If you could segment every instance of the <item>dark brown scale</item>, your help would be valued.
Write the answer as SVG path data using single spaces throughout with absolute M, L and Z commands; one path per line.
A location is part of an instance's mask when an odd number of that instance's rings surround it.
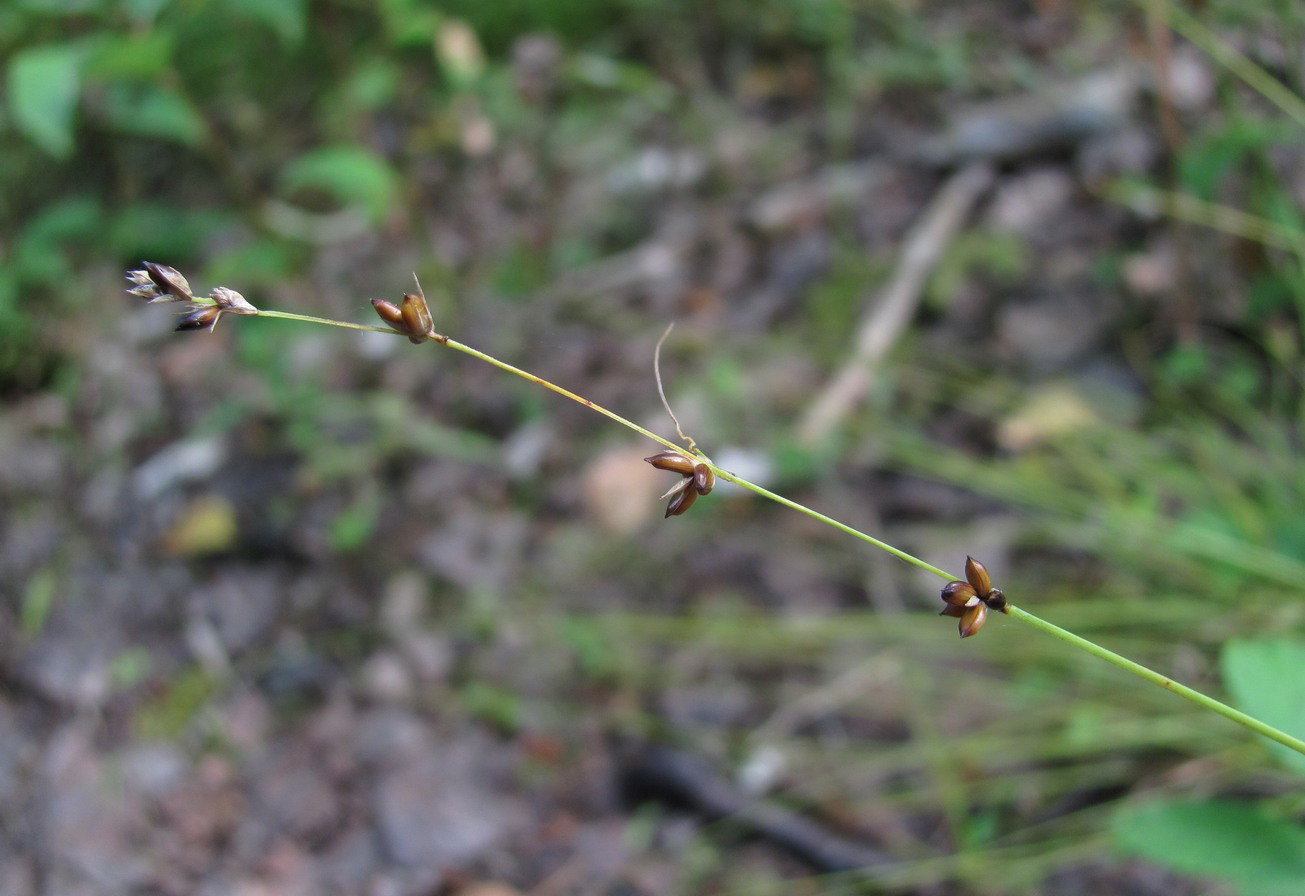
M 680 515 L 687 511 L 694 502 L 698 496 L 698 492 L 690 488 L 685 488 L 672 497 L 668 505 L 664 518 Z

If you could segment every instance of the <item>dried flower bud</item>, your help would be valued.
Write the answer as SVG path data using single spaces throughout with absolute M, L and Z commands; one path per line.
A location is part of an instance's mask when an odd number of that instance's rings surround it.
M 992 589 L 991 577 L 982 563 L 967 555 L 965 566 L 965 573 L 967 579 L 981 597 L 986 597 Z
M 193 297 L 187 279 L 172 267 L 150 262 L 142 262 L 144 270 L 135 270 L 127 272 L 127 279 L 132 285 L 127 291 L 150 302 L 192 301 Z
M 427 304 L 424 298 L 416 294 L 409 293 L 404 295 L 401 308 L 401 314 L 411 343 L 418 344 L 435 335 L 433 321 Z
M 664 518 L 683 514 L 690 508 L 698 496 L 698 492 L 691 488 L 684 487 L 679 490 L 670 501 L 665 512 Z M 683 484 L 690 482 L 686 479 Z
M 699 495 L 707 495 L 713 489 L 715 482 L 715 475 L 711 468 L 704 464 L 698 463 L 693 468 L 693 481 L 694 487 Z
M 695 463 L 692 459 L 677 451 L 668 450 L 644 459 L 648 463 L 657 469 L 674 472 L 687 476 L 695 475 Z
M 958 624 L 959 633 L 961 638 L 969 637 L 977 633 L 981 628 L 986 620 L 988 609 L 987 605 L 980 601 L 973 606 L 965 610 Z
M 194 309 L 180 319 L 175 329 L 178 332 L 207 329 L 211 331 L 222 312 L 216 305 L 204 305 Z
M 225 287 L 216 287 L 212 291 L 210 296 L 215 302 L 220 312 L 241 315 L 258 315 L 258 309 L 246 300 L 240 293 Z

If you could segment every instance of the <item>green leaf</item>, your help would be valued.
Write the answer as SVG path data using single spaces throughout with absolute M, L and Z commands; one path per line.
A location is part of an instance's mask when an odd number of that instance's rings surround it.
M 431 36 L 436 33 L 442 20 L 440 13 L 421 6 L 417 0 L 381 0 L 377 7 L 386 32 L 395 47 L 429 47 L 431 43 Z
M 85 60 L 83 72 L 88 80 L 99 79 L 103 81 L 119 80 L 129 78 L 140 80 L 159 77 L 171 68 L 175 41 L 172 33 L 161 29 L 154 29 L 138 35 L 116 36 L 114 40 L 106 42 Z
M 1258 892 L 1267 892 L 1263 888 L 1296 885 L 1305 878 L 1305 831 L 1300 826 L 1275 819 L 1251 805 L 1226 801 L 1161 802 L 1124 809 L 1111 820 L 1116 843 L 1122 850 L 1184 873 L 1227 879 Z
M 60 160 L 68 159 L 73 153 L 75 115 L 81 84 L 80 69 L 85 53 L 84 47 L 72 44 L 58 44 L 32 48 L 18 52 L 10 61 L 7 74 L 9 98 L 14 120 L 19 130 L 49 154 Z
M 224 7 L 235 14 L 256 20 L 268 26 L 285 44 L 297 44 L 302 42 L 307 30 L 307 0 L 225 0 Z
M 112 83 L 105 92 L 100 110 L 107 122 L 120 132 L 167 139 L 189 146 L 195 146 L 201 143 L 206 132 L 206 126 L 201 116 L 191 103 L 173 89 L 154 83 Z
M 1305 654 L 1305 644 L 1294 640 L 1233 640 L 1223 647 L 1220 660 L 1223 679 L 1236 704 L 1246 712 L 1298 738 L 1305 739 Z M 1283 745 L 1269 743 L 1285 766 L 1305 776 L 1305 756 Z
M 283 189 L 290 191 L 309 189 L 320 190 L 341 204 L 362 206 L 374 222 L 384 218 L 398 193 L 398 176 L 384 159 L 361 147 L 349 145 L 323 148 L 311 151 L 294 160 L 282 171 L 281 182 Z

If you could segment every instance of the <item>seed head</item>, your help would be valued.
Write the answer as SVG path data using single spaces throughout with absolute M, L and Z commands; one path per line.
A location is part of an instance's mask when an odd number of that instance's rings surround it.
M 425 299 L 421 295 L 409 293 L 404 295 L 401 306 L 389 301 L 380 299 L 371 299 L 372 304 L 378 315 L 389 327 L 399 333 L 406 335 L 412 343 L 419 344 L 430 339 L 443 343 L 447 343 L 447 337 L 443 336 L 435 331 L 432 317 Z
M 710 493 L 715 483 L 715 474 L 710 466 L 695 459 L 688 454 L 675 450 L 666 450 L 644 459 L 649 464 L 658 469 L 680 474 L 683 478 L 662 496 L 663 500 L 670 497 L 665 516 L 670 517 L 686 512 L 698 496 Z
M 128 271 L 126 277 L 131 285 L 127 292 L 142 298 L 151 303 L 158 302 L 193 301 L 193 296 L 189 285 L 185 277 L 172 267 L 151 262 L 142 261 L 143 269 Z
M 990 575 L 984 564 L 967 555 L 965 567 L 967 581 L 952 581 L 942 588 L 941 597 L 945 605 L 940 614 L 959 619 L 959 631 L 962 638 L 970 637 L 978 632 L 986 620 L 989 610 L 1006 612 L 1008 605 L 1004 592 L 992 586 Z

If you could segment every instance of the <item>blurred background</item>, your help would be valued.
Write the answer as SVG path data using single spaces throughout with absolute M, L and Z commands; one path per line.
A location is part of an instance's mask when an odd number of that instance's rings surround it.
M 375 324 L 369 298 L 398 299 L 419 276 L 440 330 L 674 437 L 653 378 L 653 346 L 674 319 L 660 362 L 667 394 L 686 430 L 718 463 L 952 571 L 975 554 L 1016 604 L 1303 735 L 1305 524 L 1300 442 L 1305 411 L 1305 8 L 1295 1 L 942 3 L 925 0 L 449 0 L 8 0 L 0 12 L 0 802 L 0 891 L 9 894 L 759 894 L 1289 894 L 1303 877 L 1301 759 L 1004 617 L 965 642 L 938 612 L 941 581 L 783 507 L 722 486 L 682 517 L 661 520 L 670 476 L 641 463 L 657 446 L 569 401 L 436 345 L 272 319 L 224 318 L 212 333 L 173 334 L 175 306 L 149 306 L 124 293 L 123 272 L 145 259 L 177 267 L 201 294 L 223 284 L 262 307 Z

